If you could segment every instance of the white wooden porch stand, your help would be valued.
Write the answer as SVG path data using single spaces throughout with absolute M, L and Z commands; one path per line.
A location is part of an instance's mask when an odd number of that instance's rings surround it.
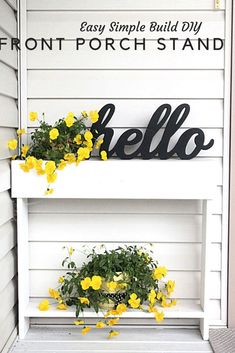
M 210 254 L 211 230 L 211 205 L 215 189 L 213 162 L 203 159 L 186 161 L 172 160 L 163 161 L 157 160 L 146 161 L 140 160 L 123 161 L 117 160 L 110 160 L 105 162 L 96 160 L 82 162 L 78 167 L 71 165 L 59 173 L 58 179 L 54 186 L 55 192 L 49 196 L 44 195 L 47 185 L 45 176 L 37 176 L 35 172 L 25 173 L 19 168 L 20 161 L 12 161 L 12 197 L 17 198 L 18 240 L 18 267 L 19 289 L 19 338 L 24 338 L 29 328 L 31 317 L 74 317 L 74 310 L 63 311 L 52 309 L 43 313 L 37 309 L 38 301 L 32 300 L 29 295 L 30 282 L 29 277 L 28 225 L 28 198 L 41 198 L 112 199 L 153 199 L 202 200 L 202 248 L 201 271 L 201 287 L 200 304 L 181 305 L 180 301 L 175 308 L 167 309 L 165 313 L 165 318 L 199 318 L 201 334 L 204 340 L 208 340 L 209 330 L 209 319 L 208 315 L 209 297 Z M 149 317 L 147 314 L 132 310 L 126 313 L 125 318 Z M 97 317 L 93 312 L 88 311 L 84 314 L 88 317 Z

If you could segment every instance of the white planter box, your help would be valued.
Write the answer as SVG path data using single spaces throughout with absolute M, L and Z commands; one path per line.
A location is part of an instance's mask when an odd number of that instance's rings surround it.
M 106 161 L 95 160 L 83 161 L 77 167 L 75 164 L 69 165 L 63 170 L 58 172 L 58 177 L 56 181 L 52 186 L 55 192 L 49 196 L 45 196 L 45 191 L 47 188 L 46 176 L 38 176 L 34 169 L 27 173 L 23 172 L 18 165 L 24 161 L 12 161 L 12 197 L 19 198 L 55 198 L 124 199 L 212 199 L 215 191 L 215 182 L 213 182 L 215 175 L 213 162 L 206 160 L 190 160 L 186 161 L 178 160 L 134 160 L 128 161 L 115 159 Z

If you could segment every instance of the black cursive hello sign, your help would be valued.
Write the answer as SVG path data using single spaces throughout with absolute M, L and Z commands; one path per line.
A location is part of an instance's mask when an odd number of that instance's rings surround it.
M 205 133 L 199 128 L 190 128 L 184 131 L 171 149 L 169 147 L 170 140 L 175 133 L 179 130 L 189 114 L 190 110 L 190 106 L 187 104 L 180 104 L 172 113 L 172 107 L 168 104 L 164 104 L 158 107 L 151 118 L 147 127 L 145 133 L 136 128 L 132 128 L 125 131 L 118 139 L 114 147 L 110 150 L 110 145 L 114 134 L 114 130 L 107 126 L 115 111 L 115 106 L 111 104 L 104 105 L 99 112 L 100 119 L 92 125 L 91 130 L 95 139 L 104 134 L 103 143 L 100 150 L 106 150 L 109 157 L 115 154 L 121 159 L 132 159 L 139 156 L 147 160 L 157 156 L 162 160 L 171 158 L 173 155 L 177 155 L 181 159 L 191 159 L 197 156 L 201 150 L 208 150 L 213 146 L 214 140 L 212 139 L 205 145 Z M 159 143 L 151 151 L 151 146 L 154 138 L 161 128 L 164 128 L 162 137 Z M 187 154 L 187 148 L 191 139 L 194 139 L 194 149 Z M 127 154 L 126 149 L 129 146 L 133 146 L 138 145 L 134 152 Z

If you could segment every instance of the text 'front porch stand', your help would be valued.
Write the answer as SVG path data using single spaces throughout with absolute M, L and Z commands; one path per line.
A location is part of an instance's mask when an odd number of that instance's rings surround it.
M 52 308 L 48 311 L 42 312 L 37 309 L 38 301 L 30 297 L 29 262 L 28 199 L 37 198 L 74 199 L 140 199 L 151 200 L 155 199 L 164 200 L 202 200 L 202 245 L 201 268 L 201 283 L 200 304 L 184 304 L 178 303 L 176 307 L 165 310 L 165 318 L 171 318 L 200 319 L 200 329 L 203 339 L 207 340 L 209 335 L 209 284 L 210 266 L 211 220 L 212 212 L 211 205 L 215 190 L 214 173 L 213 163 L 205 159 L 185 161 L 172 159 L 167 161 L 153 160 L 149 161 L 137 160 L 126 161 L 110 160 L 106 162 L 95 160 L 83 162 L 78 166 L 70 165 L 60 172 L 54 187 L 55 193 L 49 196 L 44 195 L 47 185 L 45 176 L 37 176 L 35 172 L 25 173 L 19 168 L 20 161 L 12 161 L 12 197 L 17 198 L 18 246 L 19 308 L 19 338 L 24 338 L 29 328 L 31 318 L 35 317 L 52 318 L 74 318 L 74 310 L 62 311 Z M 131 310 L 122 315 L 127 318 L 148 318 L 148 314 L 139 311 Z M 91 318 L 97 315 L 87 309 L 85 316 Z M 81 186 L 76 188 L 76 184 Z

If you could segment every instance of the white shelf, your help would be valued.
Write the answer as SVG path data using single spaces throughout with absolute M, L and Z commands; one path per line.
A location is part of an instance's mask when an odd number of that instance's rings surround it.
M 40 298 L 31 299 L 27 307 L 25 315 L 27 317 L 54 318 L 71 318 L 75 319 L 75 307 L 70 307 L 66 310 L 57 310 L 55 304 L 51 304 L 49 311 L 41 311 L 38 309 L 38 305 L 42 299 Z M 204 313 L 200 305 L 201 304 L 183 302 L 179 301 L 177 305 L 171 308 L 165 308 L 159 307 L 159 311 L 164 311 L 165 314 L 165 318 L 204 318 Z M 128 309 L 128 311 L 121 316 L 124 318 L 153 318 L 153 314 L 140 311 L 141 310 Z M 86 309 L 80 317 L 90 318 L 103 317 L 102 311 L 97 314 L 92 310 Z
M 28 173 L 23 172 L 18 165 L 24 161 L 12 161 L 12 197 L 17 198 L 75 198 L 98 199 L 176 199 L 180 200 L 193 199 L 212 199 L 215 192 L 216 182 L 215 184 L 214 162 L 207 159 L 193 160 L 186 160 L 188 161 L 174 159 L 168 160 L 119 160 L 111 159 L 106 162 L 94 159 L 87 161 L 83 161 L 77 167 L 73 164 L 68 166 L 63 170 L 58 172 L 58 177 L 56 181 L 53 185 L 54 191 L 53 195 L 45 196 L 45 191 L 47 187 L 46 177 L 37 175 L 33 170 Z

